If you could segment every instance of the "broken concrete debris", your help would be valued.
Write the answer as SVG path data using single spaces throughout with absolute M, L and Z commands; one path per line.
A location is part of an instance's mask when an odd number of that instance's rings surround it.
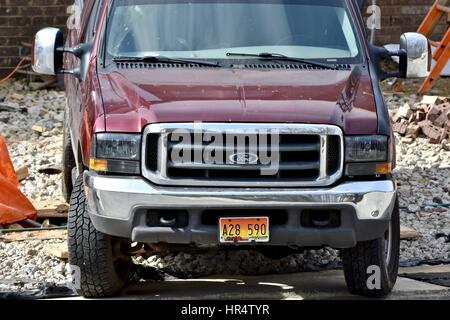
M 59 243 L 57 244 L 49 244 L 45 246 L 44 247 L 44 251 L 54 256 L 59 259 L 66 260 L 69 258 L 68 247 L 67 243 Z
M 20 167 L 17 169 L 15 171 L 17 178 L 19 181 L 20 182 L 28 178 L 29 176 L 29 171 L 28 167 L 24 166 L 22 167 Z
M 450 98 L 425 96 L 421 102 L 411 105 L 407 103 L 400 107 L 398 111 L 390 114 L 394 132 L 398 133 L 403 136 L 402 143 L 410 144 L 422 133 L 428 138 L 430 143 L 437 144 L 443 144 L 443 147 L 447 147 L 448 140 L 446 140 L 450 135 Z
M 33 127 L 32 125 L 32 129 L 33 131 L 41 134 L 48 131 L 48 129 L 46 127 L 38 125 L 34 125 Z
M 420 238 L 420 236 L 418 232 L 415 229 L 403 226 L 401 226 L 400 236 L 401 240 L 416 240 Z

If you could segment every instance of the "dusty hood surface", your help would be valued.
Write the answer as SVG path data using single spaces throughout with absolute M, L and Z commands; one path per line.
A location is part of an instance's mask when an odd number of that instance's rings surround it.
M 284 69 L 256 70 L 243 69 L 179 68 L 117 69 L 111 73 L 99 74 L 104 104 L 107 131 L 128 132 L 140 132 L 148 123 L 181 122 L 258 122 L 331 124 L 339 126 L 348 134 L 374 134 L 377 130 L 377 117 L 372 87 L 369 75 L 365 68 L 355 67 L 350 70 L 337 71 L 329 70 L 288 70 Z

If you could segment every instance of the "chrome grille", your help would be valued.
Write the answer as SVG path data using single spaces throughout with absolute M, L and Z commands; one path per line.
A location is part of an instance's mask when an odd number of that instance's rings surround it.
M 161 124 L 151 125 L 146 128 L 144 133 L 143 154 L 144 161 L 142 171 L 144 176 L 151 181 L 160 185 L 187 186 L 280 187 L 289 187 L 293 186 L 304 187 L 325 186 L 333 184 L 342 176 L 343 160 L 343 139 L 341 129 L 335 126 L 317 125 L 283 124 L 201 124 L 201 130 L 196 129 L 197 124 Z M 243 150 L 245 155 L 252 154 L 260 155 L 262 151 L 270 154 L 272 145 L 277 145 L 278 170 L 271 175 L 263 174 L 262 170 L 268 170 L 271 165 L 259 161 L 252 163 L 230 163 L 230 157 L 239 154 L 238 150 Z M 221 137 L 222 143 L 231 136 L 236 143 L 224 143 L 214 145 L 214 151 L 206 154 L 225 160 L 219 163 L 212 161 L 204 154 L 215 140 L 203 139 L 205 134 L 213 134 L 216 138 Z M 249 141 L 248 134 L 259 133 L 261 129 L 279 133 L 277 141 L 271 141 L 270 134 L 267 139 Z M 189 137 L 188 141 L 181 140 L 173 136 L 176 130 L 185 130 L 185 136 Z M 194 137 L 194 132 L 201 133 Z

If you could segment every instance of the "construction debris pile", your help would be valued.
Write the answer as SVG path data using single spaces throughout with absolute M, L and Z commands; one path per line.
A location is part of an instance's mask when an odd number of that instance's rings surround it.
M 421 102 L 412 105 L 407 103 L 402 106 L 397 112 L 390 112 L 391 120 L 393 124 L 393 130 L 403 136 L 402 142 L 409 144 L 413 142 L 420 134 L 424 134 L 432 144 L 441 144 L 448 152 L 450 149 L 448 142 L 450 135 L 450 98 L 442 98 L 434 96 L 425 96 Z

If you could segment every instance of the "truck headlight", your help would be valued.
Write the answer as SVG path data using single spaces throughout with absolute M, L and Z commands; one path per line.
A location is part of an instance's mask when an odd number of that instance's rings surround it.
M 140 174 L 141 134 L 102 133 L 98 133 L 92 139 L 92 143 L 90 165 L 90 169 L 98 172 L 134 174 Z
M 378 162 L 387 161 L 388 155 L 388 137 L 384 136 L 350 136 L 345 138 L 346 146 L 345 145 L 346 153 L 346 162 Z
M 345 138 L 346 175 L 351 176 L 378 175 L 390 174 L 392 170 L 392 164 L 389 158 L 389 138 L 386 136 L 373 135 L 375 136 L 349 136 Z

